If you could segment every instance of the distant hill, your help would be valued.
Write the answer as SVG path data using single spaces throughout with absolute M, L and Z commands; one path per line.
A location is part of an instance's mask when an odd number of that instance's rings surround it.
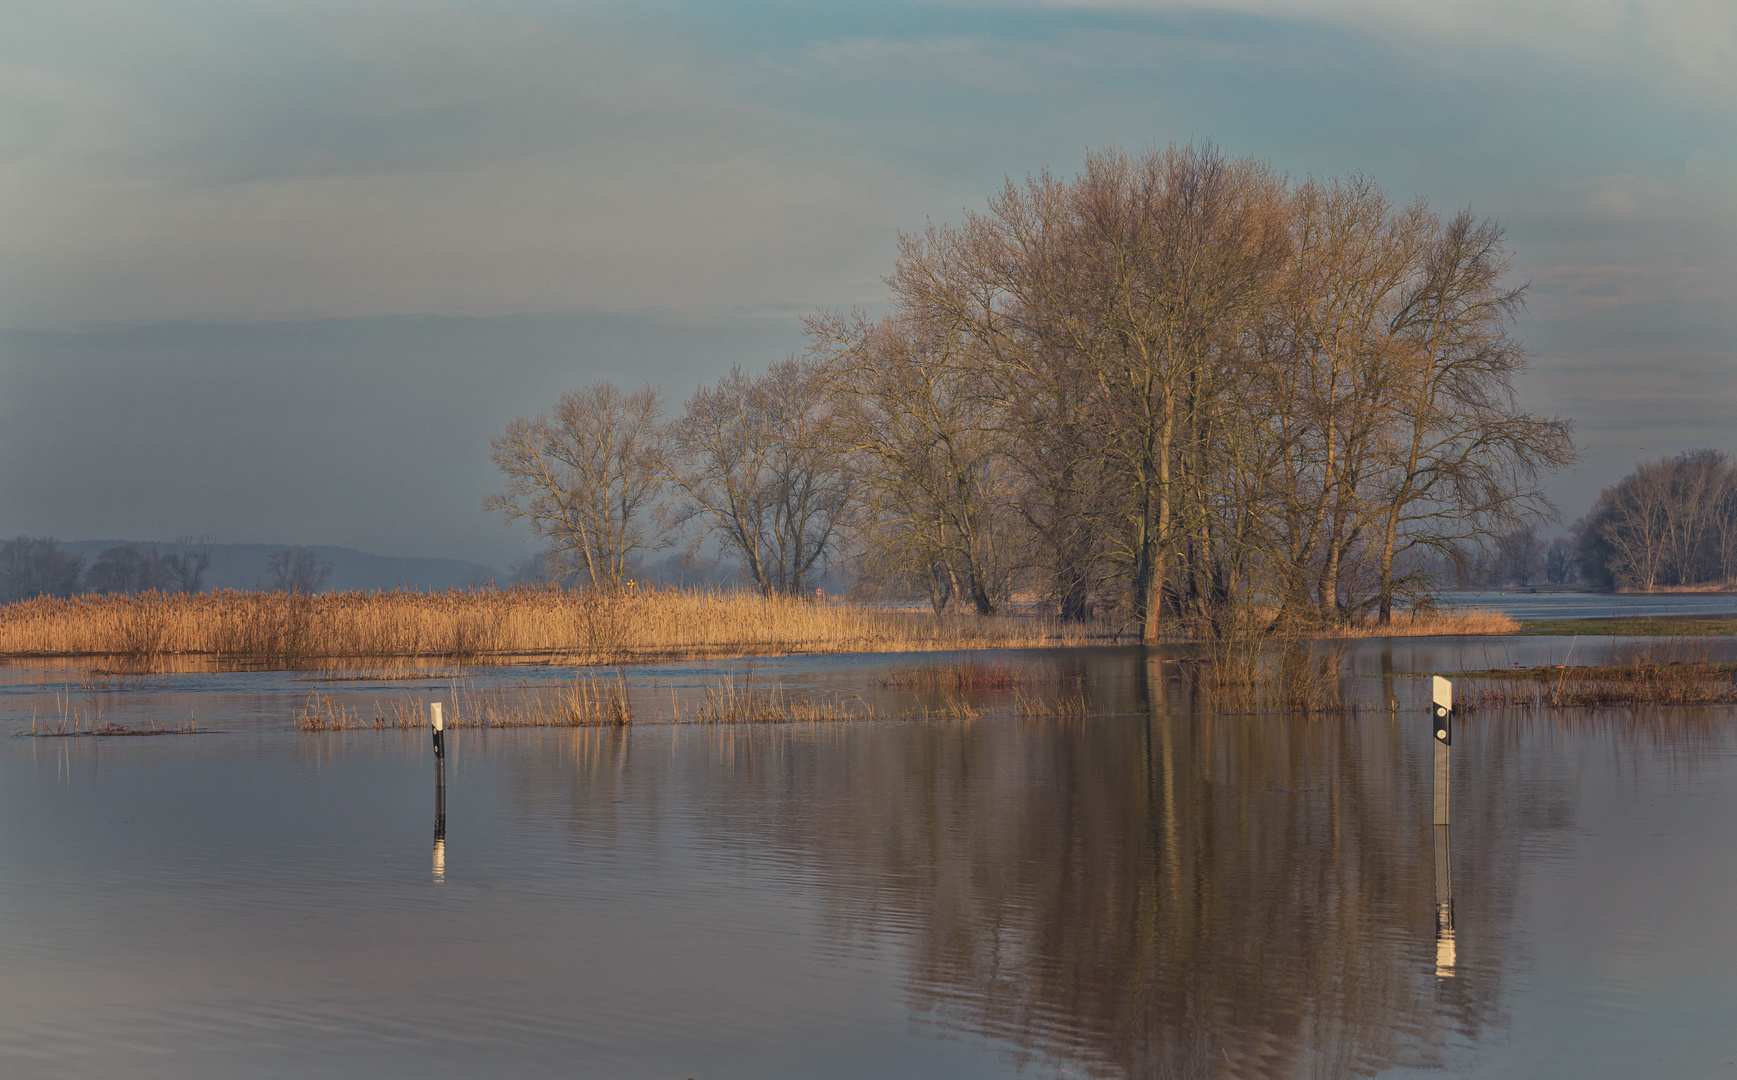
M 348 548 L 310 545 L 308 549 L 333 566 L 324 591 L 363 590 L 368 591 L 404 587 L 420 590 L 436 590 L 484 584 L 498 576 L 492 568 L 461 560 L 383 556 Z M 206 589 L 261 589 L 267 579 L 267 560 L 272 553 L 290 545 L 214 543 L 211 564 L 204 581 Z M 127 542 L 146 548 L 164 549 L 174 546 L 164 542 L 106 540 L 61 542 L 63 549 L 84 557 L 87 568 L 105 549 Z

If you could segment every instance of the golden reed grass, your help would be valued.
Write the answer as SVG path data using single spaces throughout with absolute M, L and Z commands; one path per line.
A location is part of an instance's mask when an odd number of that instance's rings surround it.
M 505 590 L 348 592 L 314 595 L 228 591 L 194 594 L 93 595 L 68 599 L 40 598 L 0 605 L 0 657 L 114 657 L 138 671 L 183 658 L 208 658 L 243 666 L 301 668 L 412 659 L 487 664 L 546 659 L 589 666 L 658 659 L 802 653 L 877 652 L 1078 645 L 1129 639 L 1105 625 L 1068 624 L 1038 616 L 943 615 L 739 592 L 657 589 L 613 593 L 520 587 Z M 1476 612 L 1398 617 L 1391 628 L 1356 628 L 1329 636 L 1396 636 L 1512 633 L 1519 625 L 1499 613 Z
M 1459 611 L 1426 613 L 1394 612 L 1390 625 L 1382 626 L 1371 623 L 1355 625 L 1323 636 L 1354 639 L 1387 637 L 1508 635 L 1518 633 L 1521 628 L 1520 622 L 1498 611 L 1483 609 L 1464 609 Z
M 145 666 L 175 656 L 205 656 L 242 664 L 294 667 L 340 662 L 428 659 L 472 663 L 506 663 L 548 658 L 579 664 L 611 664 L 635 660 L 823 652 L 870 652 L 1084 644 L 1107 637 L 1100 631 L 1041 618 L 947 616 L 734 592 L 652 589 L 613 593 L 517 587 L 498 591 L 335 593 L 312 596 L 229 591 L 199 594 L 41 598 L 0 606 L 0 657 L 106 656 Z

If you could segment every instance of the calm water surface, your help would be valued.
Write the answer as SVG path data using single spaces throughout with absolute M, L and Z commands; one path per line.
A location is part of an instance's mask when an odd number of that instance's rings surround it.
M 1175 664 L 1133 648 L 989 654 L 975 659 L 1083 689 L 1091 717 L 1019 717 L 1007 691 L 969 693 L 976 719 L 709 727 L 646 722 L 627 729 L 457 731 L 446 759 L 443 866 L 435 861 L 436 766 L 423 732 L 299 733 L 291 717 L 311 688 L 367 708 L 392 696 L 438 701 L 452 690 L 440 676 L 380 684 L 284 673 L 170 675 L 144 683 L 94 679 L 67 665 L 0 668 L 0 729 L 28 729 L 31 714 L 78 706 L 126 723 L 199 721 L 208 735 L 138 739 L 0 739 L 0 1076 L 1220 1077 L 1367 1076 L 1731 1076 L 1736 1073 L 1737 869 L 1737 713 L 1724 711 L 1470 718 L 1455 734 L 1452 956 L 1437 941 L 1428 733 L 1416 672 L 1487 668 L 1561 654 L 1569 640 L 1360 642 L 1349 659 L 1356 693 L 1386 706 L 1347 716 L 1222 715 L 1201 710 Z M 947 658 L 870 656 L 761 662 L 754 676 L 805 692 L 857 696 L 885 717 L 925 706 L 924 695 L 883 685 L 894 671 Z M 629 670 L 641 707 L 744 669 L 722 663 Z M 474 685 L 513 687 L 521 672 L 476 672 Z
M 1442 602 L 1449 607 L 1471 607 L 1497 610 L 1521 620 L 1551 620 L 1672 616 L 1686 617 L 1737 614 L 1737 595 L 1699 594 L 1665 594 L 1643 595 L 1578 592 L 1537 592 L 1520 589 L 1500 590 L 1464 590 L 1445 593 Z

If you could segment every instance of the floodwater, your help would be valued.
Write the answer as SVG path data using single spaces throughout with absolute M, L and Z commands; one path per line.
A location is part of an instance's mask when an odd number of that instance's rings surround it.
M 1493 609 L 1520 620 L 1568 620 L 1573 619 L 1719 616 L 1737 614 L 1737 594 L 1624 594 L 1528 590 L 1521 587 L 1501 590 L 1461 590 L 1443 594 L 1443 606 Z
M 1450 926 L 1440 917 L 1423 672 L 1493 667 L 1569 649 L 1569 639 L 1360 641 L 1347 659 L 1354 693 L 1383 707 L 1317 717 L 1204 712 L 1182 665 L 1135 648 L 979 653 L 970 662 L 1082 693 L 1088 715 L 1021 715 L 1006 687 L 969 692 L 970 718 L 898 719 L 934 704 L 895 673 L 959 657 L 859 656 L 761 661 L 753 679 L 856 701 L 883 718 L 840 723 L 713 725 L 639 722 L 627 728 L 455 730 L 438 766 L 424 731 L 298 732 L 292 718 L 311 688 L 366 708 L 390 696 L 442 701 L 454 688 L 443 672 L 378 683 L 296 673 L 190 673 L 143 680 L 106 679 L 51 665 L 0 668 L 0 730 L 29 730 L 31 715 L 82 707 L 124 724 L 198 722 L 198 736 L 0 739 L 0 1076 L 353 1076 L 948 1077 L 1730 1076 L 1737 1068 L 1737 924 L 1728 909 L 1737 888 L 1737 710 L 1468 716 L 1454 731 Z M 628 669 L 640 713 L 745 668 L 722 662 Z M 474 687 L 563 677 L 547 670 L 472 673 Z

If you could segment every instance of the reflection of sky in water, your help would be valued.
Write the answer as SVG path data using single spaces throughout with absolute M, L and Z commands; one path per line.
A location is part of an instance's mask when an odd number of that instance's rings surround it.
M 172 676 L 163 690 L 107 692 L 117 716 L 193 707 L 222 735 L 115 740 L 4 739 L 0 758 L 0 1076 L 357 1075 L 861 1076 L 1124 1075 L 1582 1075 L 1705 1074 L 1737 1055 L 1726 975 L 1737 961 L 1728 905 L 1737 872 L 1728 844 L 1737 810 L 1731 713 L 1467 720 L 1454 735 L 1454 977 L 1439 979 L 1428 738 L 1418 679 L 1395 680 L 1405 713 L 1306 719 L 1195 714 L 1129 650 L 1000 656 L 1025 670 L 1081 672 L 1105 716 L 1086 721 L 871 722 L 846 725 L 449 733 L 443 851 L 430 871 L 437 779 L 427 731 L 300 735 L 286 721 L 309 684 L 290 674 Z M 875 695 L 893 657 L 761 664 L 797 685 Z M 1359 643 L 1352 659 L 1381 693 L 1380 670 L 1415 671 L 1454 645 Z M 660 685 L 698 683 L 727 664 L 659 668 Z M 0 704 L 14 728 L 28 673 L 12 668 Z

